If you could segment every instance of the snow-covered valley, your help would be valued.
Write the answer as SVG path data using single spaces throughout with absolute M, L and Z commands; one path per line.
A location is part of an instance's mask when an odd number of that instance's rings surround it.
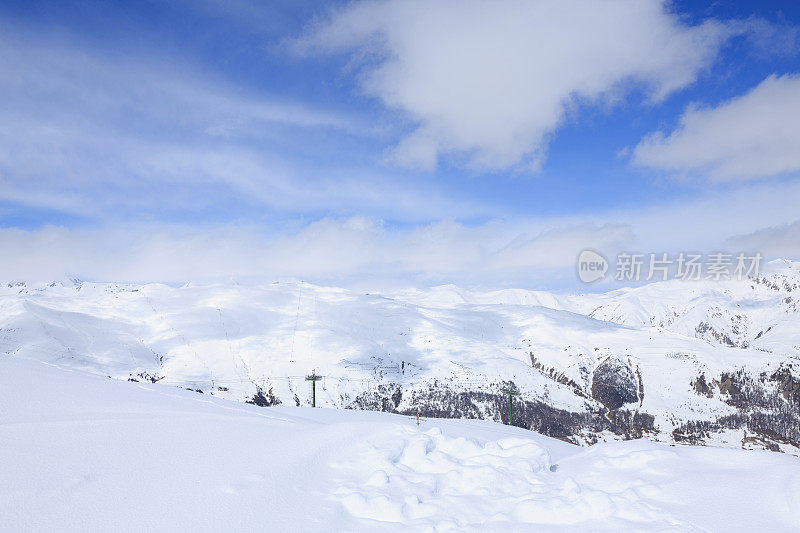
M 691 531 L 800 530 L 800 464 L 794 456 L 769 452 L 666 445 L 643 440 L 602 443 L 585 449 L 526 430 L 478 420 L 422 419 L 419 428 L 413 417 L 384 413 L 286 407 L 265 409 L 159 384 L 126 382 L 5 355 L 0 363 L 0 530 L 119 531 L 157 530 L 392 531 L 627 530 Z
M 39 361 L 119 379 L 152 382 L 217 397 L 269 406 L 310 406 L 313 392 L 306 376 L 314 372 L 323 377 L 315 386 L 316 406 L 374 410 L 427 416 L 508 421 L 508 390 L 515 392 L 513 424 L 578 444 L 643 437 L 656 441 L 779 450 L 797 454 L 800 443 L 800 263 L 776 261 L 760 277 L 743 281 L 663 282 L 603 294 L 569 295 L 520 290 L 477 292 L 450 286 L 375 295 L 299 282 L 258 285 L 130 285 L 65 282 L 36 286 L 9 282 L 0 292 L 0 348 L 6 357 Z

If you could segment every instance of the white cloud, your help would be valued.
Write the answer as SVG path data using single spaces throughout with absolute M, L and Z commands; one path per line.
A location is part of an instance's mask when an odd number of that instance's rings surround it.
M 493 268 L 506 270 L 532 268 L 562 268 L 573 265 L 579 252 L 589 247 L 594 249 L 616 251 L 623 250 L 635 240 L 635 232 L 633 227 L 626 223 L 605 224 L 601 225 L 585 222 L 548 229 L 533 235 L 522 233 L 507 245 L 496 252 L 491 263 Z
M 377 288 L 393 285 L 413 286 L 447 283 L 493 287 L 575 288 L 574 262 L 581 249 L 594 248 L 611 258 L 623 251 L 647 253 L 690 251 L 761 251 L 767 255 L 800 259 L 797 243 L 797 205 L 800 200 L 800 182 L 776 186 L 750 185 L 733 192 L 649 208 L 561 218 L 495 220 L 473 226 L 449 220 L 410 226 L 392 226 L 368 217 L 324 218 L 307 224 L 301 221 L 280 226 L 230 225 L 193 226 L 157 223 L 91 228 L 46 227 L 34 230 L 0 229 L 0 281 L 19 279 L 43 281 L 68 276 L 101 281 L 158 281 L 175 282 L 257 278 L 263 281 L 291 277 L 319 283 Z
M 262 209 L 284 216 L 300 212 L 342 214 L 361 213 L 402 220 L 431 220 L 431 212 L 441 216 L 476 216 L 487 212 L 478 202 L 449 198 L 435 187 L 384 172 L 367 174 L 364 169 L 330 163 L 330 152 L 358 146 L 367 131 L 354 119 L 290 101 L 283 101 L 230 85 L 215 75 L 170 57 L 141 49 L 136 56 L 117 57 L 32 33 L 22 37 L 9 32 L 0 36 L 0 200 L 95 219 L 159 216 L 168 218 L 222 211 L 226 206 L 255 211 Z
M 563 122 L 570 107 L 600 100 L 611 103 L 635 85 L 656 101 L 689 84 L 713 61 L 720 46 L 735 30 L 714 20 L 691 27 L 670 11 L 668 3 L 656 0 L 588 2 L 555 0 L 390 0 L 356 2 L 334 13 L 330 18 L 310 28 L 293 46 L 302 53 L 358 51 L 354 56 L 360 63 L 360 89 L 408 117 L 416 128 L 394 148 L 393 156 L 400 164 L 432 168 L 441 154 L 450 154 L 480 169 L 538 166 L 544 157 L 548 136 Z
M 732 237 L 726 242 L 727 246 L 743 250 L 755 250 L 773 256 L 800 257 L 800 219 L 793 223 L 760 229 L 749 234 Z
M 644 138 L 632 153 L 635 164 L 681 174 L 694 174 L 708 177 L 715 181 L 747 180 L 800 171 L 800 75 L 776 76 L 772 75 L 745 94 L 725 102 L 714 108 L 691 107 L 685 111 L 677 128 L 667 135 L 658 131 Z

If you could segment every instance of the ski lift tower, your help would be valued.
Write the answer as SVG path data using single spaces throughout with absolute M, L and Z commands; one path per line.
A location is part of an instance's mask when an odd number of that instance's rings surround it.
M 516 396 L 520 394 L 517 390 L 510 388 L 504 388 L 501 392 L 508 395 L 508 399 L 509 417 L 508 425 L 513 425 L 513 396 Z
M 310 375 L 306 375 L 305 380 L 311 382 L 312 386 L 312 408 L 315 407 L 315 400 L 316 382 L 322 380 L 324 376 L 317 375 L 314 369 Z

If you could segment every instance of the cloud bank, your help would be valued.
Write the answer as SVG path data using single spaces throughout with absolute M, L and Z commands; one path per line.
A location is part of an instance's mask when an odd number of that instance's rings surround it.
M 574 262 L 581 249 L 594 248 L 612 258 L 622 251 L 646 253 L 723 250 L 750 252 L 800 259 L 797 243 L 799 183 L 777 187 L 761 185 L 660 207 L 557 218 L 496 220 L 470 225 L 450 220 L 407 226 L 392 226 L 370 217 L 329 218 L 270 230 L 254 225 L 217 225 L 206 227 L 172 224 L 140 224 L 99 228 L 71 228 L 51 226 L 33 230 L 0 228 L 0 282 L 16 280 L 47 281 L 68 275 L 93 281 L 158 281 L 174 283 L 228 279 L 269 281 L 288 278 L 353 287 L 421 286 L 453 283 L 491 288 L 505 287 L 585 289 L 574 276 Z

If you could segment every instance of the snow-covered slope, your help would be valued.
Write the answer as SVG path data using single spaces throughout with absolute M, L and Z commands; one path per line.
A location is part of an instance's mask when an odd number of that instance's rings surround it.
M 625 289 L 585 300 L 579 308 L 595 318 L 633 326 L 659 326 L 677 333 L 731 346 L 756 348 L 762 350 L 787 350 L 797 352 L 800 348 L 800 330 L 797 326 L 797 313 L 800 300 L 800 263 L 781 260 L 769 264 L 765 275 L 743 281 L 701 282 L 697 283 L 676 281 L 652 284 L 634 289 Z
M 578 443 L 641 436 L 668 442 L 710 443 L 740 447 L 764 446 L 796 453 L 800 444 L 800 315 L 795 301 L 800 290 L 800 264 L 783 261 L 770 264 L 768 273 L 754 280 L 719 282 L 665 282 L 598 295 L 564 295 L 518 290 L 481 293 L 451 286 L 373 295 L 303 283 L 280 283 L 258 286 L 231 284 L 181 286 L 56 283 L 46 286 L 4 285 L 0 293 L 0 353 L 119 378 L 168 384 L 220 397 L 266 405 L 311 405 L 311 387 L 304 377 L 315 371 L 324 378 L 316 385 L 316 405 L 508 421 L 506 390 L 516 390 L 514 424 Z
M 383 413 L 287 407 L 263 409 L 157 384 L 123 382 L 0 354 L 0 530 L 7 531 L 256 531 L 503 531 L 539 530 L 600 531 L 800 531 L 800 464 L 795 457 L 775 453 L 663 445 L 643 440 L 599 444 L 585 449 L 518 428 L 474 420 L 423 419 L 419 428 L 412 417 Z

